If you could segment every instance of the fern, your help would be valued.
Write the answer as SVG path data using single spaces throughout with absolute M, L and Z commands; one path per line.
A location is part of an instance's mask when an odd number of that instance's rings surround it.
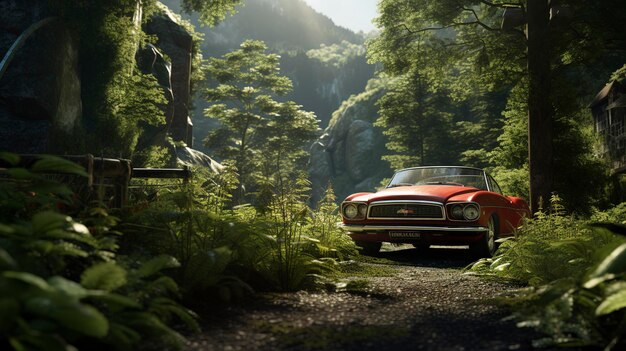
M 536 346 L 554 345 L 583 347 L 588 346 L 602 346 L 609 350 L 625 346 L 622 337 L 626 331 L 626 300 L 623 292 L 626 285 L 625 244 L 623 238 L 612 233 L 609 229 L 620 227 L 607 225 L 589 226 L 587 221 L 567 216 L 557 196 L 552 198 L 552 213 L 542 214 L 526 224 L 517 234 L 516 238 L 503 242 L 493 259 L 483 259 L 467 267 L 466 273 L 489 277 L 512 279 L 532 286 L 521 290 L 514 296 L 500 298 L 500 302 L 514 307 L 514 314 L 519 326 L 536 328 L 550 336 L 534 341 Z M 606 219 L 606 213 L 596 213 L 593 220 Z M 620 207 L 607 213 L 624 212 Z

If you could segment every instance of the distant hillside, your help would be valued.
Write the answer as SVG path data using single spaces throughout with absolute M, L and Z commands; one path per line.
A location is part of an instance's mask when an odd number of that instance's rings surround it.
M 363 91 L 369 79 L 373 77 L 374 67 L 366 63 L 365 54 L 362 45 L 364 41 L 363 36 L 336 25 L 327 17 L 315 11 L 302 0 L 244 0 L 245 5 L 240 7 L 238 13 L 228 18 L 224 22 L 213 28 L 202 27 L 195 16 L 182 15 L 195 25 L 197 31 L 204 34 L 202 52 L 205 57 L 217 57 L 236 48 L 246 39 L 256 39 L 265 41 L 271 51 L 281 54 L 281 71 L 292 79 L 294 86 L 294 91 L 286 97 L 302 105 L 304 109 L 315 112 L 324 129 L 327 125 L 333 112 L 350 96 Z M 211 127 L 209 121 L 202 116 L 202 111 L 207 105 L 200 99 L 195 99 L 196 110 L 193 115 L 194 129 L 194 147 L 203 151 L 202 141 Z M 175 12 L 180 12 L 179 0 L 161 0 Z
M 224 22 L 213 28 L 199 27 L 196 15 L 191 18 L 198 31 L 203 32 L 205 36 L 203 52 L 210 56 L 219 56 L 235 48 L 243 41 L 247 39 L 256 39 L 265 41 L 267 45 L 275 51 L 284 52 L 308 50 L 318 48 L 323 44 L 338 44 L 345 40 L 352 43 L 363 43 L 363 37 L 345 28 L 337 26 L 327 17 L 315 11 L 302 0 L 244 0 L 244 5 L 238 8 L 238 13 L 228 18 Z M 162 0 L 162 2 L 175 11 L 180 12 L 179 0 Z

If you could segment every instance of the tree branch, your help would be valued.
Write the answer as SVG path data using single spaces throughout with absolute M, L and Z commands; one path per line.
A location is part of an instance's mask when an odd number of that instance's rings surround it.
M 476 24 L 482 27 L 487 30 L 492 31 L 501 31 L 501 29 L 491 27 L 482 22 L 478 16 L 475 10 L 470 8 L 463 8 L 464 11 L 468 11 L 471 12 L 476 20 L 471 22 L 466 22 L 472 24 Z
M 493 7 L 504 8 L 514 7 L 523 8 L 523 4 L 518 2 L 519 3 L 494 3 L 490 1 L 483 0 L 479 1 L 483 4 Z

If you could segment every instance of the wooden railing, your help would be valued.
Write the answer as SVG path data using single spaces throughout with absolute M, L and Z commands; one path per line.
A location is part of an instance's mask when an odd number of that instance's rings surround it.
M 87 174 L 86 186 L 88 187 L 90 192 L 95 192 L 97 187 L 103 187 L 112 188 L 112 201 L 110 205 L 117 208 L 121 208 L 127 205 L 129 194 L 129 187 L 131 179 L 181 179 L 185 185 L 191 179 L 192 173 L 188 166 L 181 169 L 175 168 L 133 168 L 130 160 L 95 157 L 90 154 L 85 155 L 67 155 L 59 156 L 84 167 Z M 18 164 L 13 166 L 28 168 L 41 158 L 39 155 L 29 155 L 20 155 L 20 160 Z M 0 168 L 4 168 L 12 166 L 0 160 Z M 64 174 L 60 171 L 54 174 Z

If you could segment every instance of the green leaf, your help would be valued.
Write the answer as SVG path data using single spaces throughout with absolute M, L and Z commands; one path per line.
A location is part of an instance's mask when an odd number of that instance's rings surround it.
M 200 332 L 200 327 L 196 319 L 196 315 L 191 311 L 183 307 L 174 301 L 170 299 L 161 297 L 162 298 L 156 298 L 151 301 L 150 307 L 160 312 L 159 315 L 175 315 L 189 327 L 192 331 L 196 332 Z
M 108 321 L 104 315 L 95 308 L 91 306 L 82 304 L 78 304 L 73 308 L 60 311 L 56 318 L 61 324 L 68 328 L 86 335 L 96 337 L 104 337 L 108 332 Z
M 87 290 L 81 285 L 77 283 L 60 276 L 56 276 L 48 279 L 48 283 L 54 288 L 58 291 L 70 297 L 78 300 L 83 298 L 87 296 L 88 294 Z
M 4 270 L 5 269 L 12 268 L 16 268 L 17 264 L 13 258 L 7 251 L 2 248 L 0 248 L 0 269 Z
M 0 151 L 0 160 L 3 160 L 13 166 L 17 165 L 20 161 L 20 156 L 16 154 L 4 151 Z
M 15 232 L 15 228 L 11 226 L 0 223 L 0 234 L 6 234 L 4 235 L 16 233 Z
M 50 173 L 65 173 L 83 176 L 86 177 L 88 176 L 83 167 L 75 163 L 59 157 L 50 155 L 46 155 L 41 157 L 41 159 L 35 162 L 35 163 L 31 168 L 32 172 Z
M 170 277 L 166 276 L 162 276 L 152 281 L 146 286 L 146 291 L 155 290 L 166 292 L 175 295 L 179 295 L 179 289 L 178 285 L 175 280 Z
M 598 266 L 589 276 L 587 281 L 584 285 L 585 288 L 590 289 L 607 280 L 614 278 L 616 274 L 618 274 L 626 272 L 626 244 L 622 244 L 611 252 Z
M 67 242 L 62 242 L 54 245 L 49 252 L 49 254 L 54 254 L 67 256 L 86 257 L 90 255 L 78 246 Z
M 126 284 L 126 270 L 119 266 L 113 262 L 107 262 L 101 263 L 92 266 L 83 272 L 81 276 L 81 284 L 89 289 L 95 289 L 108 291 L 112 291 Z
M 41 233 L 45 233 L 52 230 L 57 229 L 64 229 L 71 220 L 70 216 L 63 215 L 55 212 L 49 211 L 43 211 L 35 214 L 32 219 L 32 225 L 35 232 Z
M 48 283 L 42 278 L 36 275 L 30 273 L 24 272 L 10 271 L 6 271 L 2 273 L 3 277 L 10 279 L 17 280 L 32 286 L 40 289 L 44 291 L 51 291 L 52 289 Z
M 600 316 L 608 314 L 624 308 L 626 307 L 626 290 L 622 290 L 615 293 L 609 296 L 597 307 L 596 311 L 596 315 Z
M 144 263 L 135 273 L 141 278 L 150 276 L 155 274 L 166 268 L 176 268 L 180 266 L 180 264 L 174 257 L 167 255 L 160 255 Z
M 99 290 L 90 290 L 89 293 L 89 297 L 93 298 L 101 302 L 111 305 L 116 305 L 113 307 L 123 307 L 137 309 L 141 309 L 142 307 L 140 303 L 133 299 L 129 297 L 117 294 Z M 111 308 L 111 306 L 108 307 Z
M 120 323 L 110 322 L 109 334 L 107 335 L 107 339 L 111 340 L 111 344 L 121 347 L 118 347 L 123 350 L 132 349 L 132 345 L 136 344 L 137 342 L 141 341 L 141 335 L 134 330 Z
M 26 301 L 25 306 L 27 310 L 31 313 L 49 318 L 58 322 L 65 328 L 93 337 L 105 337 L 108 331 L 108 321 L 105 316 L 94 307 L 81 303 L 77 300 L 68 298 L 61 295 L 45 295 L 32 298 Z
M 15 179 L 22 180 L 29 180 L 33 178 L 34 178 L 34 176 L 31 172 L 24 168 L 18 167 L 14 168 L 11 168 L 5 171 L 10 176 Z

